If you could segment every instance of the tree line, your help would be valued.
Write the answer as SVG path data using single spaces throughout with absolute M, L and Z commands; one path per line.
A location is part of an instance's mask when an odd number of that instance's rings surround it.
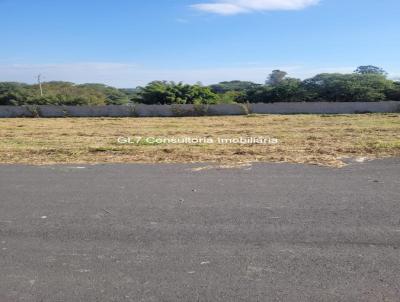
M 337 73 L 324 73 L 305 80 L 289 77 L 285 71 L 277 70 L 272 71 L 263 85 L 247 81 L 229 81 L 207 86 L 198 83 L 193 85 L 164 81 L 154 81 L 143 87 L 138 87 L 131 89 L 120 89 L 101 84 L 83 84 L 79 85 L 68 82 L 47 82 L 42 84 L 42 90 L 38 85 L 10 82 L 0 82 L 0 105 L 104 105 L 126 105 L 135 103 L 152 104 L 208 104 L 231 103 L 262 103 L 285 102 L 315 102 L 319 101 L 336 102 L 363 101 L 400 101 L 400 82 L 389 79 L 386 72 L 381 68 L 373 66 L 361 66 L 352 73 L 347 74 Z

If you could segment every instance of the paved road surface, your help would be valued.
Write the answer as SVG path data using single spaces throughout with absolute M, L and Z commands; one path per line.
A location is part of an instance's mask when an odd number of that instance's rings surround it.
M 23 166 L 0 166 L 0 302 L 19 301 L 71 302 L 112 301 L 256 301 L 400 301 L 400 158 L 359 164 L 354 164 L 343 169 L 283 164 L 255 164 L 251 168 L 195 171 L 188 165 L 103 165 L 81 168 L 70 166 L 27 167 Z

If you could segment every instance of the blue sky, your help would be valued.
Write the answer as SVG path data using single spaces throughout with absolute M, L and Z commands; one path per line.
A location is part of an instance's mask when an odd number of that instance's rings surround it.
M 152 80 L 171 80 L 189 82 L 201 81 L 206 84 L 226 80 L 240 79 L 263 82 L 270 71 L 277 68 L 288 71 L 291 76 L 305 78 L 321 72 L 350 72 L 360 65 L 371 64 L 381 66 L 389 72 L 391 77 L 400 77 L 400 1 L 396 0 L 145 0 L 57 0 L 0 0 L 0 81 L 16 81 L 33 82 L 35 75 L 42 73 L 46 81 L 59 80 L 78 82 L 100 82 L 120 87 L 131 87 L 144 84 Z

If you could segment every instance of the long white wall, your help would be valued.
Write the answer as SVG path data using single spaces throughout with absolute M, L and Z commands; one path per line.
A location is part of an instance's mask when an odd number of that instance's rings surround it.
M 231 104 L 209 105 L 198 106 L 194 105 L 143 105 L 141 104 L 129 106 L 49 106 L 45 105 L 41 106 L 0 106 L 0 118 L 29 117 L 161 117 L 184 116 L 200 116 L 204 115 L 211 116 L 234 115 L 261 114 L 344 114 L 367 113 L 389 113 L 400 112 L 400 102 L 390 101 L 384 102 L 319 102 L 301 103 L 293 102 L 289 103 L 253 104 Z

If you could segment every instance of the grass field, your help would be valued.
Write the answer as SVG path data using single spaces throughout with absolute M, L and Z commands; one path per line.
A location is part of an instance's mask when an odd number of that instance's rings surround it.
M 52 119 L 0 119 L 0 163 L 48 164 L 61 163 L 74 163 L 137 162 L 145 163 L 166 162 L 212 162 L 229 165 L 239 163 L 262 161 L 306 163 L 333 166 L 342 166 L 341 157 L 367 157 L 372 158 L 394 156 L 400 156 L 400 114 L 368 114 L 366 115 L 281 115 L 226 117 L 154 118 L 78 118 Z M 257 137 L 259 136 L 277 138 L 280 142 L 274 145 L 204 144 L 176 144 L 154 143 L 142 139 L 140 142 L 126 145 L 118 142 L 118 137 L 153 137 L 162 138 L 198 137 L 219 138 Z

